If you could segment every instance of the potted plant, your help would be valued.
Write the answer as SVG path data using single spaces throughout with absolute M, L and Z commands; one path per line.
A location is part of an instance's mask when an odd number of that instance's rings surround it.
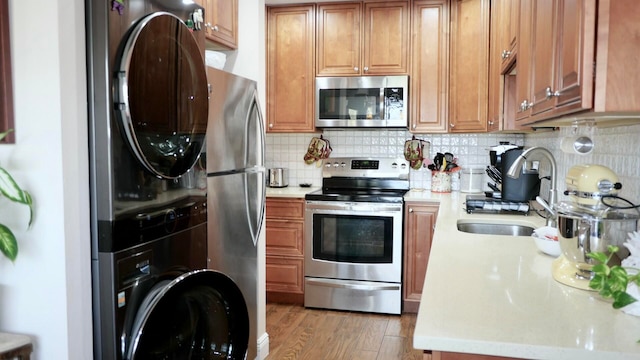
M 26 191 L 22 190 L 9 173 L 4 168 L 0 166 L 0 192 L 2 196 L 13 202 L 23 204 L 28 206 L 30 211 L 30 216 L 28 226 L 30 228 L 33 218 L 33 208 L 31 195 Z M 5 225 L 0 222 L 0 251 L 8 258 L 12 261 L 15 261 L 18 253 L 18 248 L 17 241 L 13 232 Z M 7 130 L 7 131 L 0 133 L 0 142 L 8 133 L 12 130 Z
M 609 265 L 613 255 L 620 249 L 617 246 L 609 245 L 606 253 L 600 252 L 593 252 L 586 255 L 597 262 L 592 269 L 594 275 L 589 284 L 590 288 L 597 290 L 602 297 L 613 299 L 613 308 L 620 309 L 639 301 L 628 292 L 630 286 L 640 286 L 640 273 L 638 269 L 626 268 L 622 265 Z

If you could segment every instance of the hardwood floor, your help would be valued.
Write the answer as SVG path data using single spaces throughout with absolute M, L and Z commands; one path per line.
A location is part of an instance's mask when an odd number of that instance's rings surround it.
M 340 359 L 351 360 L 376 360 L 423 359 L 422 352 L 412 348 L 413 331 L 416 318 L 416 314 L 391 315 L 312 309 L 307 309 L 298 305 L 268 303 L 266 309 L 266 323 L 270 346 L 270 353 L 265 360 L 292 360 L 299 359 L 320 360 L 327 359 L 336 360 Z

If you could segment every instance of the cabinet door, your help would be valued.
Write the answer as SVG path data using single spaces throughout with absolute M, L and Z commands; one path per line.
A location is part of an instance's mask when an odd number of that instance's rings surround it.
M 537 0 L 533 2 L 532 41 L 531 72 L 532 100 L 532 116 L 550 110 L 553 106 L 551 92 L 554 87 L 554 80 L 555 36 L 557 32 L 556 25 L 556 8 L 557 4 L 555 0 Z
M 317 68 L 316 75 L 321 76 L 355 75 L 360 73 L 361 55 L 361 3 L 348 3 L 346 4 L 319 4 L 317 11 Z
M 454 0 L 451 4 L 451 67 L 450 90 L 450 121 L 449 128 L 451 132 L 486 132 L 487 128 L 488 99 L 489 43 L 490 0 Z
M 518 36 L 518 52 L 515 67 L 513 71 L 515 78 L 515 120 L 516 126 L 527 122 L 531 112 L 531 46 L 532 34 L 531 36 L 532 24 L 532 7 L 534 0 L 520 0 L 520 26 Z
M 364 2 L 364 40 L 362 74 L 368 75 L 406 74 L 408 70 L 409 38 L 409 6 L 408 1 L 395 1 L 391 2 Z
M 304 253 L 303 245 L 304 243 L 304 220 L 297 220 L 266 219 L 266 251 L 267 255 L 285 255 L 298 256 L 302 257 Z
M 558 113 L 590 109 L 593 103 L 593 69 L 592 62 L 595 57 L 595 16 L 596 0 L 565 0 L 558 3 L 558 10 L 557 59 L 556 84 L 553 93 L 556 98 L 555 106 Z
M 209 48 L 220 48 L 228 50 L 237 49 L 238 43 L 237 39 L 238 35 L 238 0 L 203 0 L 205 11 L 205 29 L 206 39 L 209 43 Z
M 266 292 L 275 292 L 291 294 L 304 294 L 304 258 L 290 258 L 274 256 L 266 256 Z
M 496 40 L 499 44 L 499 54 L 501 61 L 501 69 L 503 73 L 508 69 L 512 67 L 515 58 L 517 54 L 517 38 L 519 30 L 520 6 L 520 0 L 501 0 L 497 1 L 492 1 L 492 9 L 495 3 L 495 9 L 499 14 L 499 19 L 496 19 L 499 29 L 499 33 Z M 493 8 L 491 16 L 493 22 L 494 13 Z
M 288 7 L 268 7 L 267 24 L 267 132 L 314 132 L 314 91 L 315 69 L 314 63 L 315 47 L 315 5 L 304 5 Z
M 447 127 L 446 121 L 448 112 L 448 87 L 449 65 L 448 57 L 449 47 L 448 35 L 449 21 L 449 11 L 448 0 L 417 0 L 413 2 L 412 19 L 412 39 L 411 104 L 412 109 L 410 130 L 415 133 L 424 133 L 447 132 Z
M 501 38 L 506 31 L 503 27 L 502 20 L 509 15 L 507 12 L 506 16 L 503 12 L 509 10 L 503 8 L 505 3 L 510 3 L 510 1 L 503 0 L 501 1 L 491 1 L 490 27 L 489 70 L 488 97 L 488 102 L 487 131 L 490 132 L 500 130 L 502 114 L 501 108 L 502 104 L 501 98 L 503 93 L 501 70 L 504 57 L 503 47 L 501 43 Z
M 428 261 L 433 233 L 439 205 L 435 204 L 428 204 L 416 202 L 407 202 L 405 205 L 405 211 L 404 272 L 403 293 L 404 312 L 417 312 L 421 297 Z

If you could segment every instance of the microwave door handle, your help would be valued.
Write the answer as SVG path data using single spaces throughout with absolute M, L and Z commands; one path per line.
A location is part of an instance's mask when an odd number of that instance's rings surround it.
M 385 113 L 385 107 L 386 103 L 385 94 L 385 88 L 383 87 L 381 87 L 380 92 L 380 98 L 381 100 L 379 106 L 380 116 L 380 120 L 386 121 L 387 117 Z

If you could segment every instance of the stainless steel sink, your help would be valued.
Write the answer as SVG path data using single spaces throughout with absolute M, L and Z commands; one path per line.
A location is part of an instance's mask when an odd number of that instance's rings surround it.
M 458 222 L 457 225 L 458 230 L 467 233 L 482 234 L 497 235 L 520 236 L 528 236 L 532 235 L 534 228 L 525 225 L 511 224 L 480 223 L 476 222 Z

